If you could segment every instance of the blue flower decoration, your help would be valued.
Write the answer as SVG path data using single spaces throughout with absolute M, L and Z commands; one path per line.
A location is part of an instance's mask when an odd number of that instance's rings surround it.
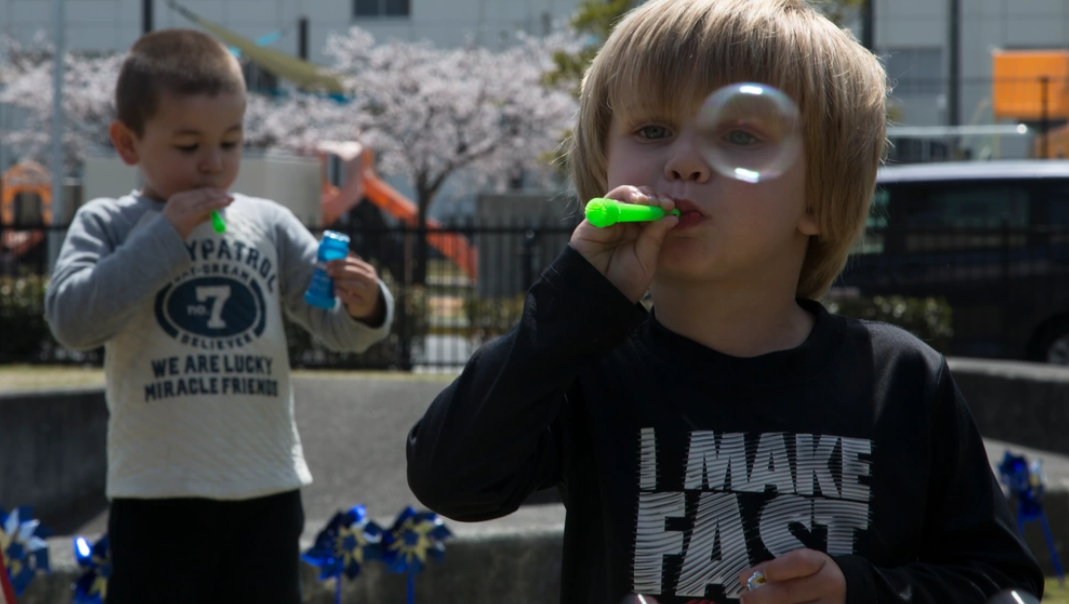
M 338 512 L 318 534 L 312 547 L 302 555 L 302 559 L 313 565 L 321 568 L 319 579 L 338 578 L 343 574 L 350 579 L 356 579 L 364 563 L 382 556 L 381 545 L 383 534 L 382 528 L 368 519 L 365 506 L 361 504 L 353 507 L 347 512 Z
M 9 513 L 0 507 L 0 552 L 16 596 L 21 594 L 37 572 L 50 572 L 47 542 L 43 539 L 48 536 L 48 532 L 38 520 L 32 519 L 32 510 L 28 507 L 20 507 Z
M 391 572 L 414 575 L 422 572 L 429 556 L 440 561 L 444 558 L 445 549 L 444 540 L 453 535 L 438 515 L 431 512 L 416 513 L 412 507 L 406 507 L 398 516 L 391 528 L 387 533 L 384 542 L 384 562 Z
M 74 548 L 75 558 L 79 566 L 86 570 L 74 585 L 75 594 L 73 600 L 74 604 L 103 604 L 106 598 L 107 588 L 107 583 L 111 573 L 111 561 L 107 534 L 91 546 L 85 538 L 81 537 L 74 538 Z

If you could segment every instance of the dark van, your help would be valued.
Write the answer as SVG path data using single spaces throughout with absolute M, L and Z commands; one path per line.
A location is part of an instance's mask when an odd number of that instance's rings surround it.
M 1069 161 L 1063 160 L 959 162 L 889 166 L 881 168 L 865 241 L 855 251 L 833 289 L 867 295 L 937 296 L 945 298 L 953 308 L 953 333 L 949 355 L 1024 360 L 1069 365 Z

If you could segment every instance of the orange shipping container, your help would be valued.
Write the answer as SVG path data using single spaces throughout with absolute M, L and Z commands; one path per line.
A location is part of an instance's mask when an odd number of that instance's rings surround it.
M 1047 78 L 1046 93 L 1046 119 L 1069 119 L 1069 51 L 1063 50 L 1043 51 L 994 51 L 993 56 L 993 111 L 995 119 L 1007 119 L 1027 121 L 1038 121 L 1044 118 L 1042 78 Z

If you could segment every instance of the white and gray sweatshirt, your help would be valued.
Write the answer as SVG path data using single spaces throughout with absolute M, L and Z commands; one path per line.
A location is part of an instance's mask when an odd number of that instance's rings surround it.
M 312 482 L 294 420 L 294 403 L 282 310 L 334 350 L 363 351 L 388 334 L 394 307 L 390 291 L 379 282 L 388 309 L 384 324 L 373 328 L 350 317 L 340 301 L 329 311 L 308 306 L 302 298 L 314 268 L 318 242 L 288 209 L 272 201 L 235 194 L 235 202 L 220 212 L 226 223 L 226 233 L 216 234 L 209 223 L 200 224 L 185 241 L 161 213 L 164 204 L 133 193 L 118 199 L 96 199 L 79 209 L 66 236 L 46 294 L 46 318 L 56 339 L 67 348 L 82 350 L 105 346 L 106 397 L 109 410 L 107 497 L 203 497 L 219 499 L 244 499 L 295 489 Z

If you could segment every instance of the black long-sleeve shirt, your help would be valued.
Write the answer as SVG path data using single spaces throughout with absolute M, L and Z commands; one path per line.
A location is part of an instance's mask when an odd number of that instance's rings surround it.
M 817 320 L 802 346 L 753 358 L 729 357 L 670 331 L 629 301 L 579 254 L 569 247 L 529 291 L 521 321 L 506 335 L 482 347 L 412 429 L 407 444 L 409 485 L 423 504 L 461 522 L 485 520 L 513 513 L 533 490 L 558 486 L 567 509 L 562 572 L 562 604 L 617 604 L 630 592 L 654 597 L 662 604 L 720 602 L 740 596 L 739 575 L 752 565 L 805 546 L 829 553 L 845 573 L 848 604 L 888 603 L 979 604 L 1006 587 L 1042 595 L 1043 575 L 1016 531 L 1005 499 L 991 471 L 980 435 L 942 357 L 902 329 L 830 315 L 818 302 L 798 300 Z

